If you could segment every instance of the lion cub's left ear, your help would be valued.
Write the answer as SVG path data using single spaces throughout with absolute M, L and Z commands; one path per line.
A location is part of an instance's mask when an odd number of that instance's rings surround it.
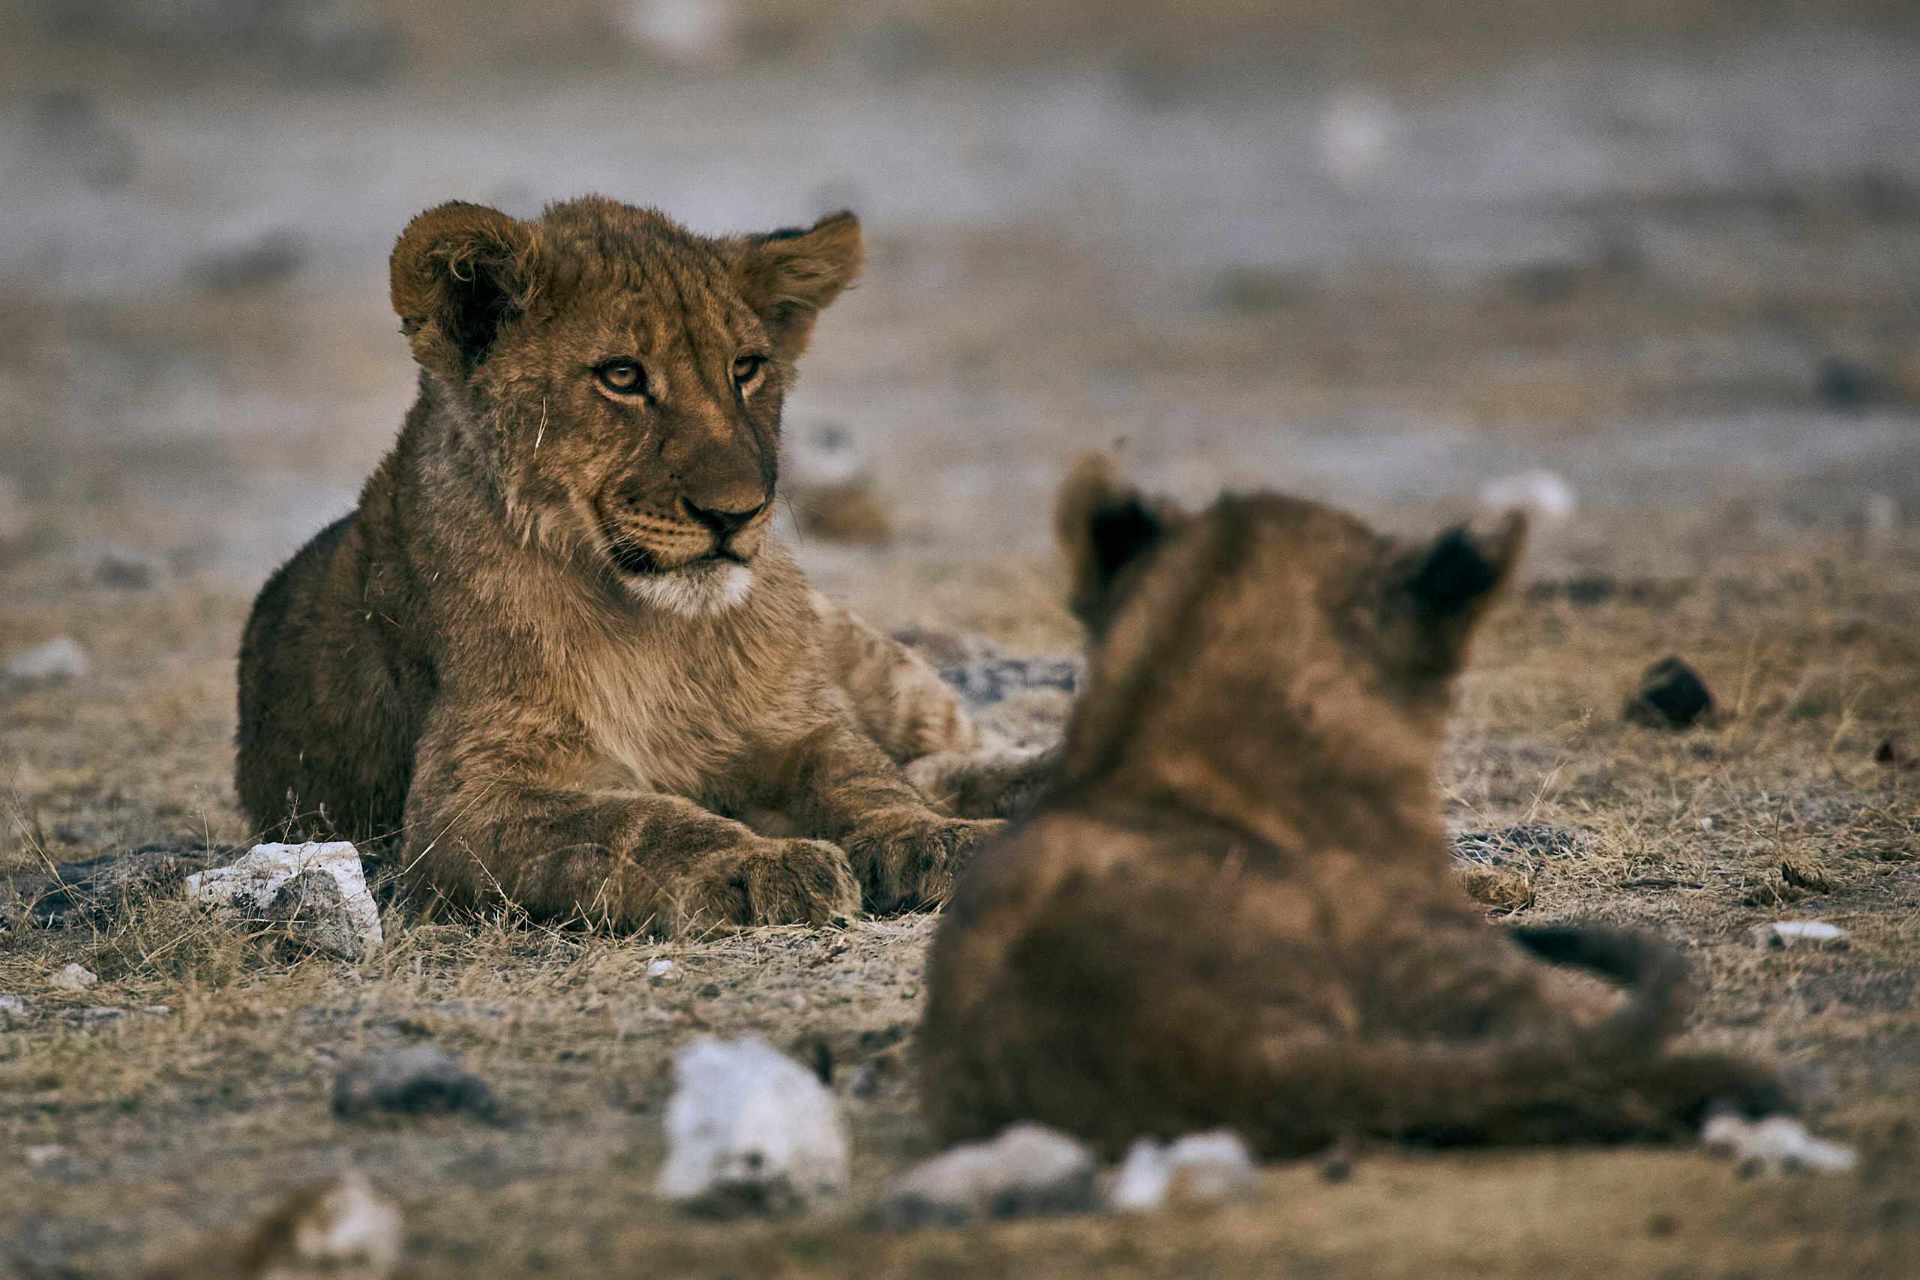
M 1055 527 L 1058 540 L 1068 559 L 1072 581 L 1069 609 L 1089 628 L 1098 631 L 1109 611 L 1113 588 L 1125 570 L 1149 554 L 1185 518 L 1172 504 L 1148 498 L 1121 477 L 1109 456 L 1095 452 L 1082 457 L 1066 479 L 1055 503 Z
M 778 359 L 791 363 L 804 351 L 819 311 L 831 303 L 858 275 L 865 257 L 860 223 L 851 211 L 842 211 L 823 218 L 808 229 L 791 228 L 742 238 L 735 271 L 743 297 L 760 317 L 772 339 Z
M 1428 543 L 1402 557 L 1393 588 L 1394 612 L 1411 619 L 1415 627 L 1413 660 L 1418 667 L 1449 675 L 1461 665 L 1473 628 L 1514 572 L 1526 541 L 1527 519 L 1518 510 L 1505 513 L 1491 527 L 1481 531 L 1464 524 L 1449 528 Z

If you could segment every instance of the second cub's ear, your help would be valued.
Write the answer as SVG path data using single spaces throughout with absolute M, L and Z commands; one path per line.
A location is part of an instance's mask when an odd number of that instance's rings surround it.
M 1421 664 L 1451 672 L 1460 665 L 1471 629 L 1514 572 L 1525 543 L 1527 522 L 1523 512 L 1509 511 L 1484 532 L 1465 525 L 1454 526 L 1404 557 L 1396 588 L 1402 609 L 1418 624 Z
M 736 270 L 741 294 L 759 316 L 773 342 L 778 359 L 791 363 L 805 350 L 817 315 L 857 278 L 864 260 L 863 236 L 857 217 L 847 210 L 824 217 L 809 229 L 791 228 L 742 238 Z
M 420 365 L 458 381 L 484 361 L 505 322 L 524 311 L 537 291 L 538 235 L 533 227 L 495 209 L 463 202 L 448 202 L 414 217 L 400 237 L 390 259 L 391 301 Z
M 1072 581 L 1069 608 L 1086 625 L 1096 628 L 1108 612 L 1112 588 L 1123 572 L 1154 549 L 1181 518 L 1171 505 L 1148 499 L 1121 478 L 1108 455 L 1095 453 L 1082 458 L 1067 477 L 1056 501 L 1055 532 L 1069 562 Z

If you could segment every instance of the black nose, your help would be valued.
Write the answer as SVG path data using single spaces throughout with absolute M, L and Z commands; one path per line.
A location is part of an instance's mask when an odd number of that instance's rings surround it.
M 764 501 L 748 509 L 742 510 L 728 510 L 702 507 L 683 497 L 682 504 L 689 516 L 713 532 L 717 537 L 724 539 L 752 521 L 767 505 Z

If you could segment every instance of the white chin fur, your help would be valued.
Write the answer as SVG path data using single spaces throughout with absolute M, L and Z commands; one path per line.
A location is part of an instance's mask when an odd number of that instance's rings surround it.
M 704 562 L 669 572 L 626 577 L 625 583 L 630 594 L 648 605 L 666 612 L 692 617 L 716 615 L 737 607 L 745 601 L 753 585 L 753 571 L 746 565 L 722 562 Z

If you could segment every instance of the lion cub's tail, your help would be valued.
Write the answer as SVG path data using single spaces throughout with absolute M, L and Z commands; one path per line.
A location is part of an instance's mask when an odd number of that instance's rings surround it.
M 1590 1030 L 1581 1048 L 1591 1060 L 1650 1053 L 1679 1030 L 1692 1004 L 1685 960 L 1674 947 L 1646 933 L 1597 925 L 1516 926 L 1509 931 L 1516 942 L 1535 956 L 1550 963 L 1585 968 L 1626 988 L 1630 997 L 1623 1008 Z
M 1789 1100 L 1771 1070 L 1726 1054 L 1669 1052 L 1663 1045 L 1687 1013 L 1688 993 L 1684 962 L 1675 949 L 1647 935 L 1606 927 L 1577 925 L 1515 929 L 1516 942 L 1543 960 L 1589 969 L 1629 987 L 1626 1006 L 1594 1025 L 1471 1042 L 1294 1038 L 1267 1042 L 1256 1056 L 1255 1080 L 1275 1100 L 1268 1149 L 1298 1150 L 1326 1137 L 1324 1117 L 1349 1116 L 1361 1132 L 1436 1144 L 1493 1144 L 1683 1138 L 1694 1134 L 1711 1108 L 1723 1105 L 1750 1117 L 1791 1111 Z

